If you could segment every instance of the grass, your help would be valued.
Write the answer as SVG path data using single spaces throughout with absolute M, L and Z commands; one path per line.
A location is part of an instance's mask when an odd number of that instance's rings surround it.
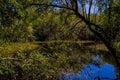
M 33 50 L 39 47 L 39 44 L 45 44 L 45 43 L 49 44 L 57 41 L 47 41 L 45 42 L 32 42 L 18 43 L 20 42 L 15 43 L 5 44 L 0 45 L 0 55 L 9 55 L 13 53 L 18 53 L 30 50 Z M 88 44 L 86 47 L 91 48 L 98 50 L 108 51 L 104 44 L 94 44 L 94 42 L 92 41 L 58 41 L 56 42 L 69 43 L 73 43 L 84 44 Z M 89 45 L 89 43 L 93 43 L 91 44 Z
M 104 44 L 97 44 L 88 46 L 86 47 L 97 49 L 95 50 L 107 51 L 108 51 L 108 50 Z
M 22 43 L 18 42 L 16 43 L 4 44 L 0 45 L 0 55 L 9 55 L 13 53 L 17 53 L 27 51 L 33 50 L 39 47 L 41 43 L 42 44 L 51 44 L 52 43 L 57 42 L 60 43 L 58 42 L 63 43 L 76 43 L 84 46 L 88 48 L 95 49 L 95 50 L 108 51 L 108 50 L 105 46 L 104 44 L 100 43 L 97 44 L 93 41 L 88 40 L 86 41 L 87 40 L 79 41 L 70 41 L 62 40 L 64 41 L 60 40 L 58 41 L 52 41 L 38 42 L 28 42 Z
M 11 55 L 11 54 L 17 52 L 15 53 L 23 52 L 28 50 L 32 50 L 38 47 L 39 47 L 39 45 L 31 42 L 27 42 L 25 43 L 13 43 L 0 45 L 0 55 L 2 55 L 7 56 L 8 54 L 8 56 Z

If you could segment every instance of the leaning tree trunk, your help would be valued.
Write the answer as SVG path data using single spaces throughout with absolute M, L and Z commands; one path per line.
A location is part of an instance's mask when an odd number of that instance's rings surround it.
M 114 58 L 119 70 L 119 74 L 120 72 L 120 63 L 118 59 L 116 54 L 117 54 L 116 48 L 115 50 L 114 47 L 111 46 L 111 43 L 106 39 L 108 38 L 103 37 L 106 36 L 106 32 L 103 31 L 100 27 L 100 26 L 93 23 L 88 20 L 84 17 L 76 10 L 74 10 L 75 14 L 86 23 L 86 26 L 87 24 L 89 29 L 92 33 L 93 31 L 93 35 L 94 33 L 97 37 L 101 38 L 100 39 L 105 45 L 111 54 L 112 54 L 113 58 Z M 94 28 L 90 27 L 92 26 L 96 27 Z M 99 31 L 94 29 L 97 29 L 98 27 Z M 103 35 L 104 33 L 104 36 Z
M 81 15 L 78 10 L 78 1 L 77 0 L 73 0 L 71 1 L 75 4 L 71 4 L 73 5 L 72 8 L 67 6 L 68 7 L 64 6 L 57 5 L 49 4 L 51 5 L 45 4 L 30 4 L 31 6 L 34 5 L 39 5 L 50 6 L 62 8 L 66 9 L 71 10 L 76 13 L 74 14 L 79 17 L 81 19 L 87 24 L 90 31 L 94 33 L 92 34 L 94 34 L 101 39 L 101 40 L 105 45 L 108 49 L 109 51 L 112 55 L 115 60 L 117 65 L 119 69 L 119 74 L 120 72 L 120 63 L 118 59 L 116 54 L 117 54 L 116 50 L 111 46 L 112 45 L 108 43 L 111 43 L 107 40 L 108 39 L 104 37 L 103 34 L 107 37 L 106 35 L 106 31 L 105 33 L 103 29 L 102 31 L 102 28 L 98 25 L 94 23 L 91 22 L 90 19 L 86 19 L 85 16 Z M 91 26 L 94 26 L 95 28 L 94 30 Z M 93 3 L 89 4 L 92 5 L 92 4 Z M 98 27 L 99 30 L 97 30 Z M 90 12 L 89 13 L 90 15 Z

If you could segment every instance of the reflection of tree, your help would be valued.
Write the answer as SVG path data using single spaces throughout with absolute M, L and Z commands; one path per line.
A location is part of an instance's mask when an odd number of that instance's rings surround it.
M 115 68 L 111 65 L 106 63 L 98 66 L 99 65 L 96 65 L 92 63 L 87 65 L 79 72 L 70 72 L 63 75 L 63 80 L 65 79 L 69 79 L 70 80 L 74 78 L 76 80 L 78 79 L 83 80 L 96 80 L 107 79 L 112 80 L 116 79 L 116 75 L 114 69 Z M 105 70 L 106 68 L 110 68 L 112 70 L 109 71 Z

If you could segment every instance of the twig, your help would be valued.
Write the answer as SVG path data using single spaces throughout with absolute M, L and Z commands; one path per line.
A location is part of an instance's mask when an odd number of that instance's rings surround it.
M 0 58 L 3 60 L 15 60 L 20 61 L 22 60 L 17 58 L 13 58 L 7 57 L 9 58 Z

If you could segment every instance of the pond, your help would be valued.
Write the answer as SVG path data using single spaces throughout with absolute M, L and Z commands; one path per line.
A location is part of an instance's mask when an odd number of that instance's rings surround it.
M 98 56 L 100 55 L 96 56 L 95 56 L 93 60 L 94 60 L 93 63 L 90 63 L 84 66 L 81 71 L 75 72 L 71 72 L 64 74 L 63 73 L 60 77 L 60 80 L 115 80 L 117 78 L 116 73 L 115 67 L 111 64 L 103 62 L 102 63 L 102 59 Z M 55 78 L 54 80 L 56 80 Z

